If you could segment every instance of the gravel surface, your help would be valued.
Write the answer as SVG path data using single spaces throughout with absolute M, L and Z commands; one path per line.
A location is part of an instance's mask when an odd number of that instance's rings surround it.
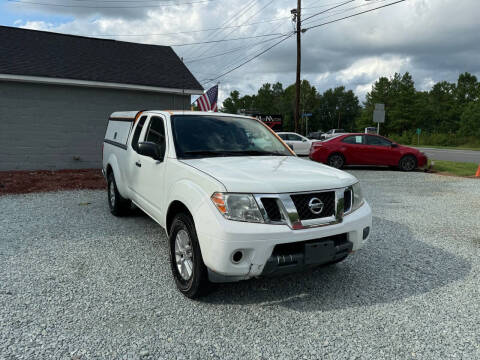
M 336 266 L 276 279 L 256 280 L 219 286 L 209 297 L 199 302 L 190 301 L 177 292 L 169 268 L 165 235 L 162 229 L 147 217 L 141 215 L 119 219 L 109 215 L 105 191 L 80 191 L 6 196 L 0 197 L 0 359 L 207 359 L 293 359 L 406 359 L 480 359 L 480 181 L 418 173 L 354 170 L 354 174 L 362 180 L 365 193 L 374 210 L 374 231 L 366 248 Z

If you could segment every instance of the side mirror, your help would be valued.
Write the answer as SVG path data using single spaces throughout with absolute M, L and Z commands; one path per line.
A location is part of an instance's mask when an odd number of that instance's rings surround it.
M 164 150 L 162 151 L 159 145 L 155 143 L 151 142 L 139 142 L 138 145 L 138 153 L 141 155 L 153 158 L 154 160 L 161 161 L 163 160 L 164 152 Z
M 399 145 L 395 143 L 392 143 L 391 146 L 393 148 L 397 148 Z
M 307 142 L 307 139 L 302 139 L 302 142 Z

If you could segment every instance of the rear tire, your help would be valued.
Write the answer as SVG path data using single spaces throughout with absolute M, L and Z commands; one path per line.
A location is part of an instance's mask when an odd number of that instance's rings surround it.
M 131 208 L 131 201 L 122 197 L 118 191 L 113 172 L 110 172 L 107 178 L 107 186 L 108 202 L 110 210 L 113 215 L 118 217 L 120 216 L 124 216 L 128 214 Z
M 169 237 L 171 270 L 174 277 L 177 288 L 182 294 L 191 299 L 195 299 L 207 294 L 210 289 L 210 284 L 208 280 L 208 274 L 206 266 L 204 264 L 193 220 L 189 214 L 184 213 L 180 213 L 175 216 L 172 224 Z
M 328 157 L 327 162 L 328 165 L 335 168 L 340 169 L 345 165 L 345 158 L 339 153 L 334 153 Z
M 399 162 L 399 169 L 405 172 L 409 172 L 415 170 L 417 167 L 417 159 L 412 155 L 407 155 L 403 157 L 402 157 L 400 161 Z

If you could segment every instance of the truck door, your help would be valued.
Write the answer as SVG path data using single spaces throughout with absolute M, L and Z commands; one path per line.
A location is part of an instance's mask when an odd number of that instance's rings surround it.
M 152 157 L 142 155 L 138 155 L 137 171 L 139 174 L 136 191 L 143 208 L 159 222 L 163 211 L 164 195 L 164 181 L 166 165 L 165 161 L 166 147 L 166 141 L 165 120 L 160 116 L 152 115 L 146 125 L 146 130 L 142 133 L 143 141 L 154 143 L 157 145 L 162 156 L 160 160 L 153 159 Z
M 136 125 L 133 129 L 133 134 L 131 138 L 130 144 L 130 148 L 127 149 L 126 174 L 128 186 L 130 191 L 132 195 L 132 200 L 138 203 L 138 193 L 136 192 L 140 185 L 139 182 L 139 166 L 138 168 L 139 160 L 138 147 L 138 143 L 143 136 L 145 128 L 145 123 L 148 116 L 144 115 L 146 116 L 141 116 Z

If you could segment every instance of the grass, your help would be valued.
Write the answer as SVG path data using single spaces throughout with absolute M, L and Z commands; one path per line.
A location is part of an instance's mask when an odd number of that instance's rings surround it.
M 472 163 L 455 162 L 449 161 L 444 161 L 434 160 L 434 166 L 431 168 L 436 172 L 458 176 L 470 177 L 473 176 L 474 177 L 479 165 Z
M 471 147 L 467 146 L 459 146 L 455 147 L 453 146 L 448 146 L 428 145 L 418 145 L 414 144 L 416 145 L 409 145 L 409 146 L 417 148 L 430 148 L 441 149 L 460 150 L 465 150 L 480 151 L 480 147 L 474 146 Z

